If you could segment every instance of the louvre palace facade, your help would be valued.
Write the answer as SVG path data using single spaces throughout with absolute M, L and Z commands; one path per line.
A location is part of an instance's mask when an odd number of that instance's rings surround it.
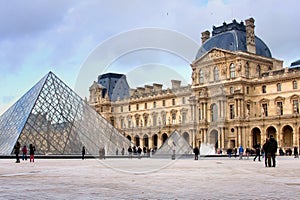
M 189 65 L 192 69 L 191 84 L 182 87 L 180 80 L 172 80 L 172 88 L 163 89 L 163 85 L 156 83 L 133 89 L 129 87 L 125 75 L 121 74 L 110 73 L 99 75 L 98 80 L 91 84 L 89 104 L 94 108 L 126 137 L 138 146 L 144 146 L 150 149 L 159 148 L 175 129 L 192 147 L 207 144 L 214 146 L 216 150 L 220 149 L 224 150 L 240 146 L 251 148 L 258 143 L 263 144 L 266 138 L 272 135 L 277 139 L 279 147 L 288 148 L 299 146 L 300 135 L 299 104 L 300 91 L 299 87 L 300 75 L 300 61 L 296 61 L 287 67 L 283 67 L 283 61 L 273 58 L 268 47 L 255 33 L 255 19 L 251 18 L 239 23 L 235 20 L 228 24 L 224 23 L 218 27 L 213 26 L 212 33 L 206 31 L 202 33 L 202 44 L 194 61 Z

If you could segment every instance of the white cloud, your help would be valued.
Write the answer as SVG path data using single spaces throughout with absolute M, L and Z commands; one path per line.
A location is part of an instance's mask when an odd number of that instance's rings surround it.
M 154 27 L 168 29 L 180 32 L 190 37 L 200 44 L 201 32 L 205 30 L 211 31 L 213 25 L 220 26 L 224 21 L 228 23 L 235 19 L 239 22 L 253 16 L 256 21 L 256 34 L 270 47 L 273 57 L 285 60 L 285 67 L 293 61 L 299 59 L 298 47 L 300 42 L 300 26 L 298 22 L 299 16 L 298 8 L 300 3 L 296 0 L 284 1 L 262 0 L 211 0 L 205 1 L 191 0 L 187 1 L 173 0 L 162 1 L 158 0 L 113 0 L 109 1 L 81 0 L 41 1 L 37 0 L 25 1 L 11 0 L 13 1 L 0 1 L 0 59 L 0 78 L 1 82 L 0 93 L 0 109 L 6 107 L 9 102 L 3 100 L 5 96 L 12 96 L 18 98 L 46 73 L 51 69 L 68 84 L 74 84 L 81 65 L 88 56 L 91 51 L 104 41 L 113 36 L 134 29 L 149 27 Z M 96 73 L 94 79 L 98 79 Z M 188 74 L 186 79 L 191 78 Z

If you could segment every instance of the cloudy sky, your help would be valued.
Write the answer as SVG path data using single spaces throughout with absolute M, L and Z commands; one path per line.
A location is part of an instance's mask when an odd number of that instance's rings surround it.
M 162 80 L 168 82 L 172 79 L 182 78 L 184 83 L 190 83 L 190 64 L 201 42 L 200 35 L 205 30 L 211 31 L 213 25 L 220 26 L 224 22 L 230 23 L 234 19 L 240 22 L 253 16 L 256 25 L 255 32 L 270 48 L 273 57 L 284 61 L 284 66 L 289 66 L 291 62 L 300 59 L 300 54 L 297 48 L 300 46 L 299 1 L 295 0 L 282 1 L 277 0 L 170 0 L 61 0 L 57 1 L 49 0 L 1 0 L 0 6 L 0 115 L 46 74 L 51 70 L 68 85 L 72 88 L 77 89 L 82 97 L 88 96 L 88 88 L 100 73 L 114 72 L 127 74 L 132 87 L 141 86 Z M 76 85 L 83 86 L 80 90 Z M 152 81 L 153 77 L 158 79 Z

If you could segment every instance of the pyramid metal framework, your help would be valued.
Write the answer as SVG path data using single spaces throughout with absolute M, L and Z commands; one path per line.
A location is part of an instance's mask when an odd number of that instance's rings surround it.
M 192 148 L 185 139 L 185 138 L 180 135 L 177 131 L 174 131 L 169 137 L 163 144 L 155 153 L 154 156 L 159 156 L 157 157 L 165 156 L 169 156 L 173 154 L 173 150 L 175 150 L 175 154 L 178 155 L 186 155 L 194 153 Z
M 53 155 L 81 154 L 82 147 L 85 146 L 87 153 L 98 157 L 100 148 L 105 148 L 106 155 L 111 155 L 115 154 L 116 150 L 127 149 L 132 143 L 92 108 L 78 95 L 64 83 L 53 73 L 51 71 L 45 76 L 0 117 L 0 155 L 11 155 L 15 144 L 18 140 L 22 146 L 31 144 L 35 145 L 37 154 L 55 154 Z

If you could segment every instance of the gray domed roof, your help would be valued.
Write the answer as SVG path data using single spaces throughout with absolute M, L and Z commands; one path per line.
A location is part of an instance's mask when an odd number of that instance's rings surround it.
M 242 21 L 240 24 L 233 20 L 233 23 L 229 24 L 228 25 L 224 23 L 223 26 L 219 27 L 213 27 L 212 37 L 205 41 L 200 48 L 196 56 L 196 59 L 200 58 L 203 55 L 214 47 L 223 49 L 231 51 L 242 51 L 247 52 L 246 39 L 246 30 L 245 26 Z M 271 52 L 270 51 L 268 47 L 261 39 L 256 36 L 255 35 L 256 53 L 256 54 L 262 56 L 272 58 Z
M 290 68 L 293 68 L 300 67 L 300 60 L 299 60 L 292 62 Z

